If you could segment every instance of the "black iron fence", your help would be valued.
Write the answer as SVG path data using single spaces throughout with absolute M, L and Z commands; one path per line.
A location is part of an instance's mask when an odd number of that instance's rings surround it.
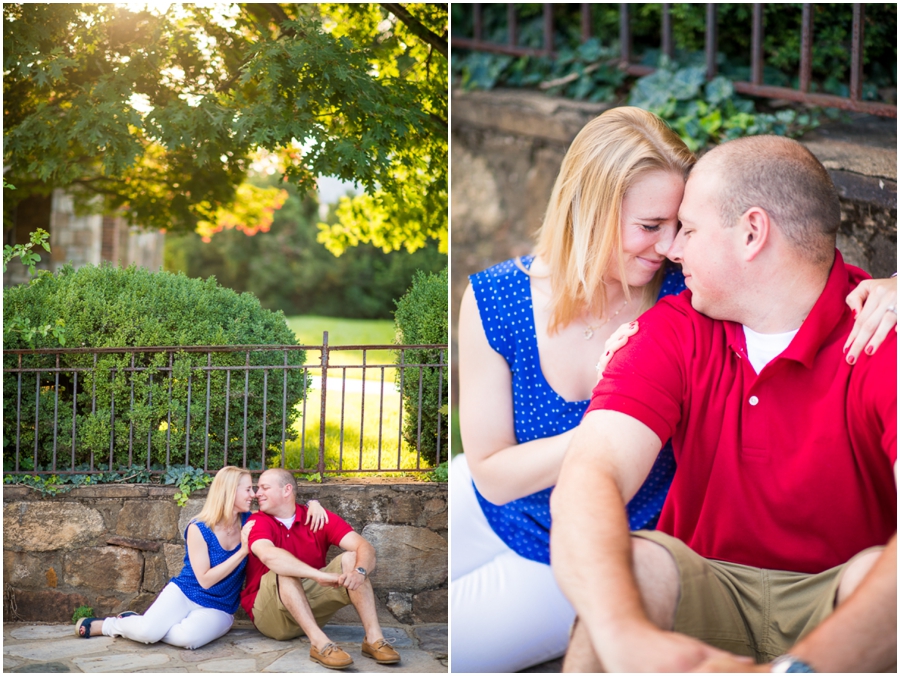
M 31 474 L 94 474 L 134 467 L 162 475 L 169 466 L 197 467 L 212 472 L 229 463 L 258 471 L 277 466 L 303 473 L 338 473 L 426 472 L 442 462 L 447 454 L 447 345 L 371 345 L 329 346 L 326 331 L 321 345 L 294 346 L 274 345 L 141 347 L 14 350 L 4 351 L 4 471 Z
M 736 91 L 755 96 L 784 99 L 817 106 L 830 107 L 896 118 L 897 110 L 896 105 L 862 100 L 865 4 L 857 3 L 852 4 L 851 59 L 849 93 L 846 97 L 810 92 L 814 38 L 813 7 L 811 3 L 803 3 L 798 88 L 764 85 L 763 80 L 763 39 L 764 35 L 763 4 L 754 2 L 751 30 L 751 77 L 749 81 L 737 81 L 733 83 Z M 507 39 L 506 44 L 487 41 L 483 38 L 482 3 L 471 4 L 472 18 L 472 37 L 452 36 L 451 47 L 507 54 L 515 56 L 554 56 L 554 4 L 543 3 L 543 47 L 533 48 L 518 45 L 517 7 L 513 4 L 506 5 Z M 634 62 L 631 37 L 632 9 L 628 3 L 621 3 L 619 34 L 620 49 L 619 66 L 629 74 L 641 76 L 651 73 L 656 69 Z M 718 47 L 717 6 L 714 2 L 706 4 L 705 35 L 706 73 L 709 80 L 717 75 L 716 57 Z M 660 50 L 670 58 L 674 56 L 674 43 L 672 35 L 671 3 L 662 3 Z M 592 3 L 580 3 L 581 42 L 591 39 Z

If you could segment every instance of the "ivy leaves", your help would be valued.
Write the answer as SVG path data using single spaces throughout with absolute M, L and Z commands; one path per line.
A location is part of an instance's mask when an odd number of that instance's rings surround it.
M 816 116 L 791 109 L 785 109 L 773 114 L 757 112 L 753 101 L 738 97 L 730 80 L 722 75 L 706 82 L 705 67 L 697 65 L 678 67 L 662 56 L 658 70 L 636 81 L 629 97 L 629 104 L 652 111 L 665 120 L 679 135 L 694 153 L 705 147 L 744 136 L 763 134 L 798 136 L 819 125 Z

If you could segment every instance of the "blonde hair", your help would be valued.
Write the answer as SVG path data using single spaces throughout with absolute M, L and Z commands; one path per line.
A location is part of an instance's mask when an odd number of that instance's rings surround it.
M 668 171 L 685 178 L 696 159 L 681 139 L 657 115 L 635 107 L 619 107 L 607 111 L 591 121 L 579 132 L 566 154 L 552 192 L 547 212 L 538 235 L 535 253 L 549 266 L 552 292 L 549 332 L 555 332 L 576 320 L 586 308 L 601 317 L 607 311 L 604 286 L 612 265 L 616 265 L 627 299 L 631 299 L 631 290 L 625 282 L 625 261 L 622 249 L 620 220 L 623 200 L 626 192 L 636 179 L 651 171 Z M 648 308 L 655 302 L 665 271 L 663 267 L 643 290 L 642 309 Z
M 232 466 L 226 466 L 217 472 L 209 488 L 207 497 L 202 509 L 195 519 L 203 522 L 211 528 L 222 522 L 229 522 L 232 518 L 233 511 L 238 485 L 243 476 L 250 476 L 250 471 Z

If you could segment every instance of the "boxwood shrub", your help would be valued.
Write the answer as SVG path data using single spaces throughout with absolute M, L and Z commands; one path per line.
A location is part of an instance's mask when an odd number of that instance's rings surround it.
M 302 369 L 272 370 L 231 371 L 226 403 L 226 370 L 197 371 L 192 366 L 242 366 L 248 361 L 253 366 L 303 365 L 305 352 L 277 350 L 233 353 L 153 352 L 60 355 L 60 373 L 21 374 L 6 373 L 3 382 L 3 447 L 5 472 L 13 469 L 18 434 L 21 470 L 80 469 L 92 460 L 96 470 L 129 465 L 160 467 L 183 464 L 216 470 L 224 464 L 243 464 L 246 445 L 248 466 L 261 466 L 265 454 L 281 453 L 282 423 L 286 425 L 286 441 L 296 437 L 292 427 L 300 413 L 294 407 L 305 395 L 309 383 Z M 55 274 L 43 274 L 28 284 L 4 289 L 4 326 L 39 326 L 64 321 L 66 347 L 224 346 L 229 345 L 298 345 L 281 312 L 266 311 L 252 294 L 239 294 L 218 285 L 214 278 L 203 280 L 135 267 L 119 268 L 107 264 L 74 269 L 68 265 Z M 30 355 L 23 358 L 23 366 L 53 368 L 56 355 Z M 29 348 L 18 332 L 4 330 L 4 349 Z M 38 337 L 34 347 L 59 347 L 53 335 Z M 17 367 L 18 355 L 4 354 L 4 368 Z M 96 358 L 96 368 L 75 375 L 67 368 L 92 368 Z M 74 464 L 72 457 L 73 413 L 75 426 Z M 17 408 L 22 422 L 16 430 Z
M 447 354 L 445 349 L 443 357 L 443 370 L 438 366 L 410 367 L 398 370 L 397 383 L 402 383 L 403 413 L 403 436 L 413 448 L 419 444 L 421 457 L 434 466 L 439 446 L 441 463 L 448 458 L 448 381 Z M 446 268 L 438 273 L 417 272 L 407 293 L 396 302 L 395 320 L 399 342 L 404 345 L 448 344 L 448 276 Z M 439 364 L 441 357 L 439 349 L 405 350 L 403 364 Z M 421 376 L 421 402 L 420 397 L 420 372 Z M 396 363 L 400 363 L 399 352 Z

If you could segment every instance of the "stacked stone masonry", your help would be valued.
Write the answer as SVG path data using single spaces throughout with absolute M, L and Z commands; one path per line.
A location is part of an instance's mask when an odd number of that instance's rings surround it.
M 3 521 L 4 621 L 66 622 L 78 606 L 90 606 L 100 618 L 127 610 L 144 611 L 169 580 L 180 572 L 184 556 L 183 532 L 191 518 L 201 510 L 206 491 L 195 492 L 183 508 L 174 503 L 174 488 L 141 485 L 101 486 L 77 488 L 63 495 L 47 498 L 25 487 L 5 487 Z M 308 487 L 301 485 L 297 495 L 301 501 L 317 498 L 325 508 L 340 515 L 377 548 L 378 568 L 372 578 L 382 624 L 447 623 L 447 484 L 405 483 L 327 484 Z M 334 623 L 359 622 L 350 607 L 337 614 Z M 329 559 L 340 551 L 333 546 Z M 246 619 L 241 609 L 236 617 Z

